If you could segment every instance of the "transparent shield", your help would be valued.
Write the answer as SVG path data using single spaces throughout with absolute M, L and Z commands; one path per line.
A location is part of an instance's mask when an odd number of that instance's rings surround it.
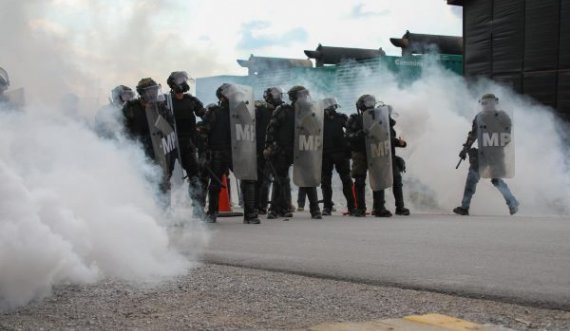
M 300 99 L 295 104 L 295 124 L 293 182 L 300 187 L 318 187 L 321 183 L 322 160 L 323 144 L 323 106 L 322 102 L 311 101 L 304 99 Z
M 483 110 L 476 117 L 478 148 L 478 163 L 480 176 L 484 178 L 510 178 L 514 177 L 515 169 L 515 153 L 513 123 L 513 116 L 511 112 L 500 110 Z
M 163 100 L 163 96 L 161 92 L 161 86 L 159 85 L 154 85 L 141 89 L 140 94 L 140 96 L 145 102 L 150 103 L 155 103 L 161 101 L 162 98 Z
M 252 87 L 241 85 L 233 84 L 221 92 L 229 99 L 230 123 L 232 142 L 232 159 L 234 176 L 241 180 L 257 180 L 257 158 L 256 143 L 255 120 L 255 111 L 253 91 Z
M 161 167 L 166 177 L 170 177 L 175 162 L 178 158 L 179 147 L 178 144 L 178 139 L 176 134 L 174 117 L 165 102 L 150 102 L 146 104 L 145 110 L 150 132 L 154 155 L 155 160 Z
M 365 141 L 370 184 L 372 191 L 382 190 L 392 186 L 393 180 L 391 146 L 389 115 L 389 106 L 382 105 L 374 109 L 365 111 L 362 115 L 363 117 L 363 128 L 366 133 Z

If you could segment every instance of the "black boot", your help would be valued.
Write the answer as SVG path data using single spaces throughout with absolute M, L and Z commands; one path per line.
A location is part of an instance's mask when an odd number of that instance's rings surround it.
M 318 203 L 318 196 L 317 192 L 316 187 L 307 187 L 309 188 L 305 188 L 309 202 L 310 211 L 311 215 L 311 218 L 316 219 L 322 219 L 322 215 Z
M 378 191 L 374 191 L 373 194 L 373 210 L 372 214 L 377 217 L 391 217 L 392 213 L 385 208 L 384 190 L 380 190 Z
M 269 181 L 265 178 L 257 179 L 255 195 L 257 200 L 256 199 L 257 210 L 259 214 L 263 215 L 267 214 L 267 208 L 269 193 Z
M 350 215 L 356 217 L 365 217 L 366 215 L 366 211 L 358 208 L 359 209 L 354 209 L 353 211 L 349 211 Z
M 330 216 L 333 210 L 332 193 L 331 181 L 330 177 L 327 177 L 322 180 L 321 188 L 323 200 L 323 206 L 322 215 L 325 216 Z
M 215 184 L 210 184 L 210 187 L 208 191 L 208 209 L 206 217 L 204 221 L 208 223 L 215 223 L 218 214 L 219 202 L 219 188 L 216 189 L 216 188 Z
M 260 221 L 258 217 L 257 210 L 255 204 L 256 201 L 255 196 L 255 181 L 247 180 L 241 180 L 241 187 L 244 204 L 244 224 L 260 224 Z
M 469 214 L 469 210 L 468 208 L 464 208 L 460 206 L 455 208 L 454 207 L 453 212 L 456 214 L 464 216 L 468 216 Z
M 402 215 L 406 216 L 410 215 L 410 210 L 404 207 L 404 202 L 402 186 L 395 186 L 397 185 L 393 186 L 393 193 L 394 195 L 396 208 L 395 213 L 398 215 Z
M 276 180 L 272 185 L 271 196 L 271 200 L 269 210 L 267 216 L 268 219 L 275 219 L 279 217 L 281 213 L 280 214 L 279 207 L 280 199 L 282 187 L 278 184 L 277 179 Z
M 208 213 L 203 220 L 206 223 L 216 223 L 217 215 L 217 213 Z

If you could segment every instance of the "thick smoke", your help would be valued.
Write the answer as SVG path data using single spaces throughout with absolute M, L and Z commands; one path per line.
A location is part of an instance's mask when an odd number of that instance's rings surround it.
M 140 29 L 158 18 L 160 13 L 168 8 L 149 1 L 122 1 L 120 10 L 111 10 L 101 1 L 35 0 L 28 1 L 8 0 L 0 3 L 0 44 L 3 50 L 0 54 L 0 65 L 8 71 L 12 80 L 10 89 L 25 87 L 26 103 L 22 113 L 0 110 L 0 259 L 0 310 L 13 308 L 49 294 L 52 287 L 59 284 L 93 282 L 104 277 L 115 277 L 136 282 L 154 281 L 186 272 L 192 265 L 192 257 L 207 243 L 208 235 L 201 226 L 192 222 L 188 196 L 183 187 L 174 191 L 173 208 L 165 212 L 160 203 L 155 189 L 160 177 L 160 170 L 146 159 L 140 147 L 130 143 L 123 137 L 113 140 L 99 139 L 89 127 L 90 118 L 107 96 L 99 87 L 109 91 L 117 84 L 133 85 L 141 77 L 154 75 L 160 80 L 174 70 L 181 70 L 159 62 L 167 50 L 177 65 L 188 65 L 209 57 L 207 52 L 199 53 L 187 48 L 172 48 L 180 37 L 152 31 L 141 33 Z M 194 54 L 190 62 L 181 60 L 190 52 Z M 203 61 L 202 69 L 214 63 L 208 59 Z M 66 16 L 71 11 L 78 15 Z
M 491 81 L 483 80 L 468 84 L 463 78 L 447 71 L 429 59 L 425 61 L 422 77 L 410 84 L 403 84 L 400 79 L 388 70 L 372 73 L 363 68 L 356 67 L 363 79 L 356 89 L 356 95 L 367 93 L 373 94 L 380 100 L 393 106 L 397 115 L 396 131 L 408 142 L 408 148 L 396 150 L 407 161 L 407 171 L 404 175 L 404 191 L 409 205 L 417 212 L 438 212 L 449 213 L 453 207 L 460 205 L 469 162 L 465 162 L 459 170 L 455 170 L 459 152 L 470 130 L 473 118 L 480 110 L 478 100 L 485 93 L 493 93 L 500 98 L 499 107 L 514 112 L 514 139 L 516 154 L 515 177 L 506 181 L 521 204 L 520 214 L 545 216 L 560 215 L 570 215 L 570 170 L 566 161 L 570 153 L 559 132 L 566 132 L 552 110 Z M 475 214 L 508 214 L 508 210 L 502 197 L 487 179 L 481 179 L 471 205 L 471 212 Z M 387 194 L 388 198 L 387 206 L 393 205 L 391 194 Z
M 82 123 L 53 113 L 43 116 L 26 113 L 12 113 L 0 112 L 0 178 L 3 184 L 0 190 L 0 308 L 13 307 L 48 294 L 52 286 L 66 282 L 77 283 L 93 282 L 105 276 L 137 281 L 152 281 L 186 272 L 191 265 L 187 257 L 182 255 L 174 245 L 168 229 L 176 225 L 177 235 L 194 241 L 188 247 L 194 249 L 194 254 L 207 238 L 199 227 L 182 227 L 181 221 L 190 219 L 191 212 L 187 202 L 179 202 L 172 215 L 166 215 L 157 202 L 154 190 L 161 172 L 146 160 L 141 148 L 121 140 L 113 141 L 100 139 Z
M 520 203 L 519 215 L 556 216 L 570 216 L 570 177 L 568 139 L 568 125 L 560 121 L 552 110 L 489 80 L 483 80 L 467 83 L 464 78 L 448 71 L 437 64 L 433 57 L 427 57 L 422 64 L 423 72 L 420 78 L 412 82 L 402 79 L 403 74 L 396 74 L 386 68 L 372 69 L 368 66 L 355 64 L 344 74 L 355 80 L 351 91 L 330 91 L 330 77 L 324 82 L 319 74 L 306 74 L 292 75 L 286 72 L 272 76 L 268 84 L 289 88 L 293 85 L 301 84 L 309 88 L 314 99 L 342 94 L 355 96 L 352 102 L 346 100 L 339 110 L 347 114 L 355 113 L 354 103 L 360 94 L 374 94 L 379 101 L 392 105 L 396 113 L 396 133 L 409 143 L 406 149 L 397 148 L 396 152 L 406 160 L 408 170 L 403 174 L 405 201 L 415 214 L 419 212 L 449 214 L 453 208 L 460 205 L 469 164 L 467 160 L 456 170 L 458 155 L 471 127 L 473 118 L 480 110 L 478 100 L 484 93 L 493 93 L 500 98 L 499 107 L 514 112 L 515 178 L 505 180 Z M 501 195 L 487 179 L 481 179 L 471 205 L 471 214 L 508 215 L 509 211 Z M 344 207 L 340 180 L 335 174 L 332 181 L 335 189 L 334 199 Z M 393 210 L 394 202 L 391 190 L 387 190 L 387 207 Z

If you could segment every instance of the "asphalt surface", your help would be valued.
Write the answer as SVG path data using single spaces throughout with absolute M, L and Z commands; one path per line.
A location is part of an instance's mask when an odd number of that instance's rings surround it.
M 203 257 L 205 262 L 277 271 L 371 284 L 433 291 L 559 309 L 570 310 L 570 218 L 556 218 L 475 216 L 429 215 L 396 216 L 391 218 L 357 218 L 337 216 L 326 217 L 322 220 L 311 220 L 307 212 L 297 213 L 288 221 L 262 219 L 261 225 L 244 225 L 239 218 L 219 218 L 218 223 L 209 225 L 213 232 L 212 240 Z

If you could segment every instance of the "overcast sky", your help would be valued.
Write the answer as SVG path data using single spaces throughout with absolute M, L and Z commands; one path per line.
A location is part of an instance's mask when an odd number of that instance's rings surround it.
M 36 78 L 43 73 L 60 76 L 64 89 L 87 85 L 83 81 L 89 78 L 96 86 L 104 88 L 122 83 L 133 85 L 143 76 L 166 77 L 171 71 L 186 70 L 194 77 L 224 74 L 247 74 L 246 69 L 237 66 L 236 59 L 247 59 L 250 55 L 299 58 L 306 58 L 302 50 L 315 48 L 319 45 L 367 48 L 382 48 L 390 55 L 399 55 L 401 51 L 390 44 L 389 37 L 400 37 L 408 30 L 417 33 L 452 35 L 460 36 L 462 31 L 461 8 L 447 5 L 445 0 L 365 0 L 357 1 L 305 0 L 273 1 L 251 0 L 233 1 L 207 0 L 1 0 L 0 5 L 0 43 L 4 46 L 0 54 L 0 64 L 11 73 L 14 83 L 29 84 L 31 68 Z

